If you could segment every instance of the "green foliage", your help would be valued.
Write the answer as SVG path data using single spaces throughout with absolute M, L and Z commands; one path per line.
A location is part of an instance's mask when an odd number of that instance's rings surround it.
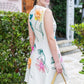
M 66 0 L 61 0 L 63 1 L 59 0 L 51 0 L 52 8 L 51 9 L 53 12 L 54 17 L 57 23 L 57 31 L 56 32 L 57 36 L 62 37 L 66 37 Z
M 26 72 L 27 59 L 30 55 L 30 51 L 31 51 L 28 35 L 28 24 L 27 22 L 28 18 L 28 14 L 24 13 L 14 12 L 8 12 L 0 11 L 0 84 L 25 84 L 24 82 L 25 70 Z
M 75 10 L 75 25 L 77 23 L 81 23 L 82 14 L 80 12 L 80 8 L 75 8 L 74 12 Z
M 67 6 L 66 8 L 67 3 L 66 2 L 68 1 L 64 0 L 60 1 L 62 0 L 51 0 L 51 7 L 52 5 L 51 9 L 53 12 L 54 17 L 57 23 L 57 27 L 56 36 L 61 37 L 66 37 L 66 10 Z M 75 8 L 75 12 L 74 16 L 75 14 L 74 18 L 75 16 L 74 20 L 75 18 L 75 23 L 81 23 L 81 19 L 82 15 L 79 11 L 80 11 L 80 8 Z M 75 32 L 75 37 L 74 35 L 75 39 L 77 37 L 79 37 Z
M 73 42 L 81 51 L 82 52 L 82 56 L 84 57 L 84 23 L 80 23 L 82 24 L 76 24 L 71 26 L 76 33 L 77 34 L 81 37 L 80 38 L 76 38 Z M 80 60 L 80 63 L 83 63 L 83 66 L 82 71 L 78 72 L 84 74 L 84 58 L 83 58 Z
M 75 15 L 74 13 L 75 17 L 74 15 L 75 24 L 78 24 L 76 23 L 80 24 L 81 22 L 82 14 L 80 12 L 80 8 L 75 8 L 74 12 L 75 10 Z M 74 34 L 74 38 L 80 38 L 80 37 L 75 31 Z

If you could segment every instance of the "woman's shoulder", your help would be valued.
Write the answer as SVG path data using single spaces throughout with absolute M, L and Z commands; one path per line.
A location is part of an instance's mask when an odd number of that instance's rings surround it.
M 35 5 L 32 9 L 29 14 L 30 15 L 28 16 L 37 14 L 42 15 L 40 14 L 44 15 L 45 13 L 48 14 L 52 14 L 52 12 L 50 8 L 42 7 L 44 6 Z
M 45 13 L 47 14 L 52 13 L 52 10 L 50 8 L 46 8 Z
M 34 12 L 41 14 L 39 13 L 43 13 L 47 8 L 42 6 L 36 5 L 31 9 L 31 12 L 30 10 L 29 15 L 32 14 L 36 13 Z

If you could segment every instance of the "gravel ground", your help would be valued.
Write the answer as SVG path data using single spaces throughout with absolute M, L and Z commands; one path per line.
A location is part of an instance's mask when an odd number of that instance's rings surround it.
M 70 83 L 67 84 L 84 84 L 84 74 L 80 74 L 79 71 L 81 71 L 82 67 L 82 64 L 79 62 L 82 57 L 81 58 L 82 53 L 80 52 L 79 52 L 72 54 L 63 56 L 63 57 L 65 68 L 67 72 L 68 78 L 69 76 Z

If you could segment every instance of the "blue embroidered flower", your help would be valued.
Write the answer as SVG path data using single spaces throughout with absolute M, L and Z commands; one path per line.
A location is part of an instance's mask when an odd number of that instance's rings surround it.
M 54 59 L 53 58 L 52 56 L 51 58 L 51 64 L 55 63 Z
M 30 25 L 33 31 L 34 31 L 33 26 L 32 28 L 32 23 L 30 21 Z
M 56 39 L 56 36 L 53 37 Z
M 30 14 L 30 21 L 32 19 L 33 15 L 34 14 Z
M 38 69 L 43 71 L 44 73 L 46 70 L 47 74 L 49 72 L 49 68 L 46 63 L 46 59 L 43 49 L 38 49 L 38 54 L 40 55 L 37 59 L 36 65 L 38 68 Z
M 36 48 L 36 44 L 34 44 L 34 48 Z

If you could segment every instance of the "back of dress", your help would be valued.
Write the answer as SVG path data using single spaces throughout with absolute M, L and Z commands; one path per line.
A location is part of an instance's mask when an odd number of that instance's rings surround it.
M 43 22 L 44 16 L 44 15 L 46 8 L 42 6 L 36 5 L 35 5 L 33 9 L 31 11 L 29 15 L 29 22 L 32 29 L 34 33 L 35 37 L 34 49 L 37 48 L 35 49 L 41 48 L 46 50 L 46 47 L 48 51 L 49 47 L 46 34 L 44 26 L 44 20 Z M 53 17 L 53 24 L 54 38 L 55 36 L 56 27 L 56 23 Z M 50 52 L 50 51 L 49 50 L 49 52 Z
M 36 5 L 34 7 L 29 14 L 29 22 L 33 32 L 34 32 L 35 37 L 34 48 L 34 49 L 31 55 L 30 54 L 31 63 L 31 67 L 32 68 L 28 69 L 28 64 L 27 67 L 26 71 L 25 80 L 26 82 L 30 82 L 27 84 L 35 84 L 33 83 L 38 84 L 51 84 L 51 82 L 56 71 L 56 69 L 54 65 L 55 61 L 54 63 L 53 57 L 50 50 L 46 34 L 44 26 L 44 22 L 43 18 L 44 20 L 44 15 L 46 8 L 42 6 Z M 54 35 L 55 37 L 56 25 L 55 21 L 53 18 L 54 23 L 53 21 L 53 27 Z M 56 84 L 60 84 L 58 83 L 61 82 L 60 76 L 61 77 L 60 75 L 59 75 L 56 81 Z M 58 55 L 60 59 L 61 55 L 59 51 L 58 54 Z M 65 72 L 64 73 L 66 76 Z M 58 46 L 57 47 L 58 49 Z
M 47 8 L 37 5 L 35 5 L 33 9 L 31 11 L 29 15 L 29 19 L 30 25 L 35 35 L 35 45 L 37 42 L 39 46 L 39 42 L 41 44 L 46 38 L 45 30 L 44 29 L 43 16 L 46 9 Z
M 38 5 L 35 5 L 33 9 L 31 11 L 29 15 L 30 27 L 31 25 L 32 30 L 33 30 L 37 40 L 39 41 L 43 40 L 45 36 L 44 33 L 45 33 L 44 26 L 43 18 L 45 10 L 46 10 L 46 8 Z M 55 36 L 56 27 L 56 23 L 53 17 L 53 24 L 54 34 Z

